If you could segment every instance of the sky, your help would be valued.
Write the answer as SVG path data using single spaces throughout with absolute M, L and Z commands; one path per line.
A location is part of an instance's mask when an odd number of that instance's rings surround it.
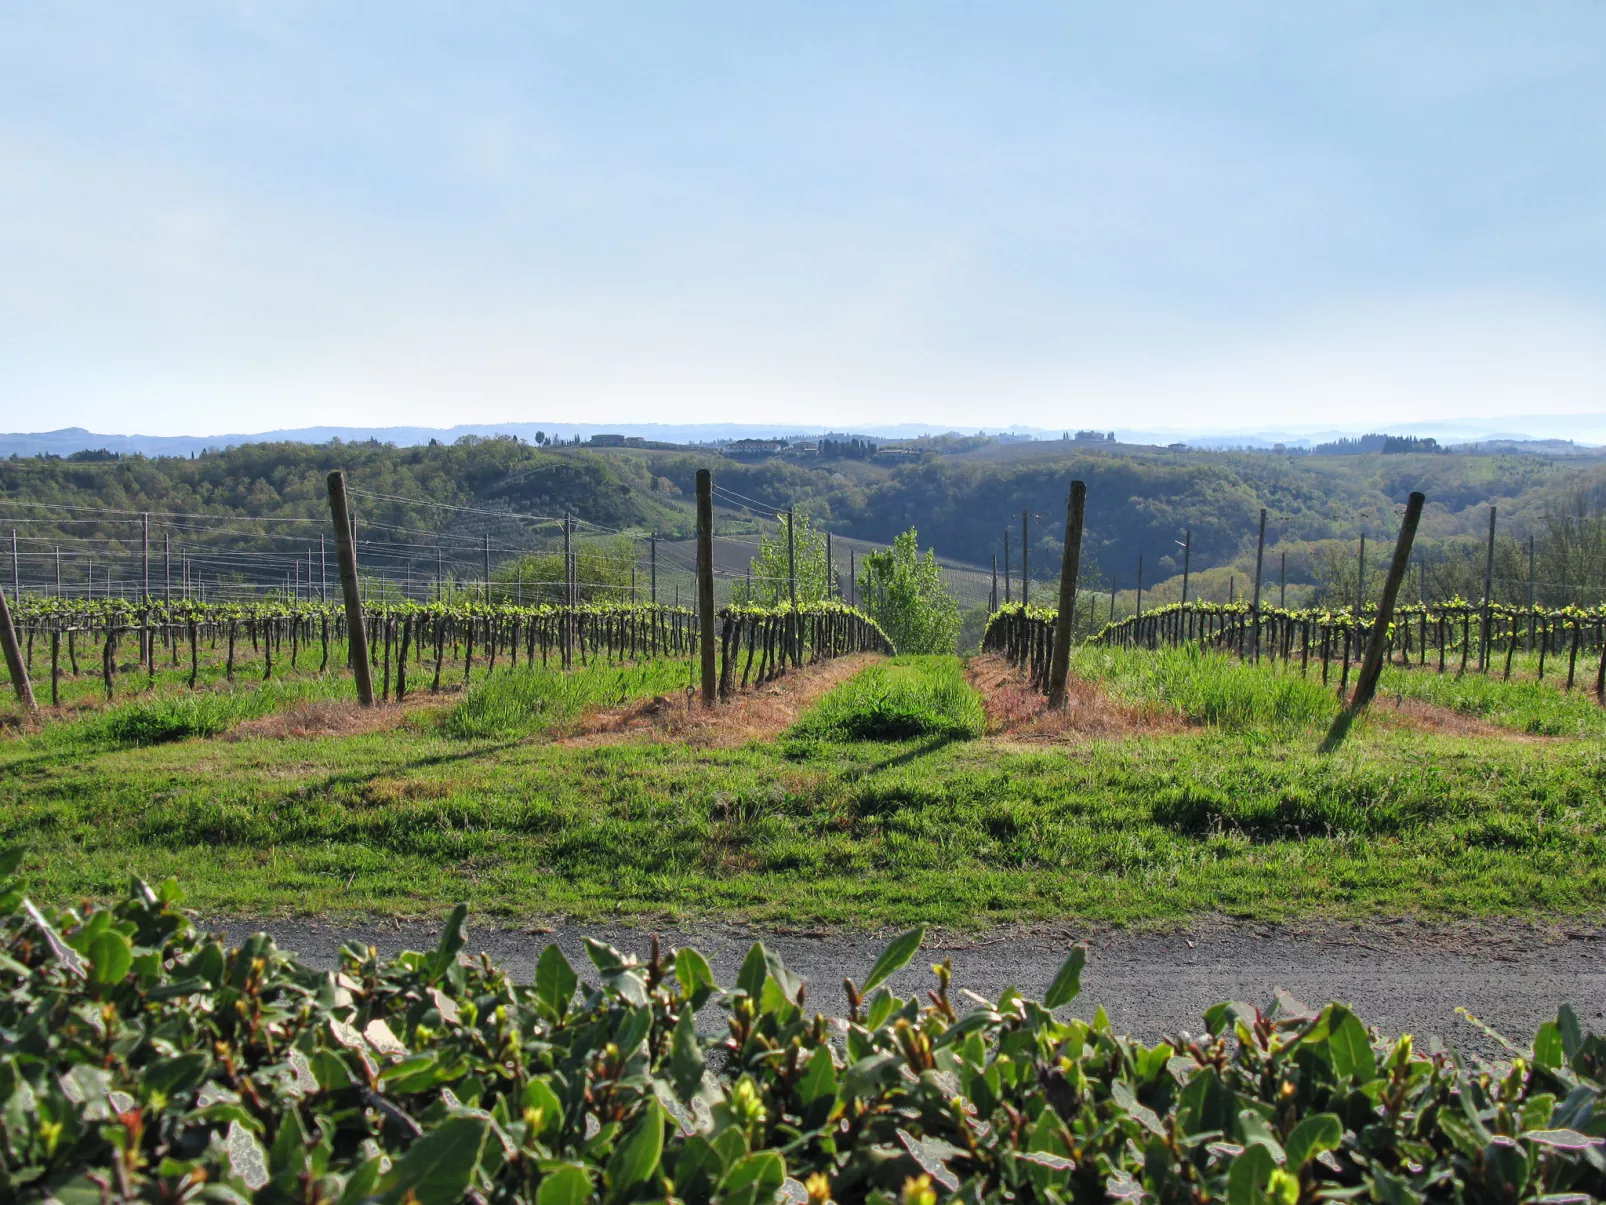
M 1606 3 L 1074 3 L 540 4 L 158 2 L 0 7 L 0 429 L 203 434 L 298 426 L 623 421 L 1228 428 L 1606 412 Z

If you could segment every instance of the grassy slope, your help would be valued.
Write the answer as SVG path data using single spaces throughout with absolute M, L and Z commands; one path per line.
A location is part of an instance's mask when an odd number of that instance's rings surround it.
M 1319 723 L 1253 723 L 1033 752 L 937 735 L 890 743 L 786 739 L 727 750 L 637 743 L 583 747 L 520 739 L 456 740 L 427 714 L 397 731 L 313 739 L 196 740 L 134 748 L 45 736 L 0 742 L 0 834 L 35 846 L 38 887 L 52 895 L 112 894 L 130 871 L 154 878 L 181 871 L 193 904 L 208 913 L 355 909 L 433 915 L 460 897 L 502 915 L 741 914 L 771 923 L 869 925 L 918 919 L 960 925 L 1073 916 L 1121 922 L 1170 922 L 1211 910 L 1258 918 L 1384 913 L 1447 916 L 1595 913 L 1606 901 L 1606 755 L 1599 741 L 1528 743 L 1462 739 L 1363 723 L 1334 757 L 1314 753 Z

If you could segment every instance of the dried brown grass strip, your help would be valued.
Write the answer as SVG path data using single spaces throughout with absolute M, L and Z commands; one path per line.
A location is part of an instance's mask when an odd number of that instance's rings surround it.
M 879 658 L 877 654 L 858 654 L 805 666 L 759 688 L 739 693 L 735 699 L 706 711 L 694 700 L 688 710 L 686 696 L 659 696 L 637 702 L 621 710 L 586 714 L 565 729 L 563 744 L 593 745 L 643 739 L 683 741 L 699 747 L 735 747 L 757 740 L 773 739 L 791 727 L 814 702 Z
M 1181 732 L 1187 729 L 1185 722 L 1173 713 L 1152 705 L 1132 705 L 1113 698 L 1095 683 L 1072 675 L 1068 680 L 1064 710 L 1049 710 L 1045 696 L 1031 687 L 1024 669 L 1013 666 L 999 654 L 983 654 L 968 661 L 967 679 L 982 696 L 986 712 L 988 735 L 1020 743 L 1072 744 L 1101 739 L 1115 739 L 1139 733 Z

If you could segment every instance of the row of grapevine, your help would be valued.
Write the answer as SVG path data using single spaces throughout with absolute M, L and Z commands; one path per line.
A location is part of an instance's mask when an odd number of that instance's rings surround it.
M 893 653 L 893 646 L 878 624 L 858 610 L 836 600 L 825 600 L 805 608 L 771 607 L 752 605 L 729 607 L 720 612 L 720 651 L 719 696 L 727 700 L 734 694 L 736 666 L 741 663 L 741 688 L 766 682 L 783 673 L 788 664 L 800 666 L 811 660 L 822 660 L 860 652 Z
M 232 682 L 247 660 L 269 680 L 277 670 L 326 672 L 346 658 L 347 613 L 337 604 L 297 600 L 218 602 L 33 597 L 22 601 L 12 613 L 28 674 L 33 674 L 37 656 L 47 657 L 53 706 L 59 701 L 59 685 L 65 673 L 76 677 L 96 661 L 108 700 L 114 696 L 118 673 L 140 672 L 153 681 L 159 668 L 188 667 L 190 688 L 195 688 L 204 662 Z M 461 601 L 438 603 L 384 601 L 368 604 L 364 613 L 369 658 L 383 698 L 405 699 L 412 681 L 427 677 L 431 691 L 454 679 L 468 681 L 478 662 L 485 672 L 537 663 L 566 670 L 592 661 L 696 656 L 699 640 L 695 613 L 689 609 L 650 604 L 596 603 L 573 607 Z M 860 651 L 892 652 L 890 643 L 874 622 L 858 611 L 833 600 L 800 608 L 730 607 L 718 613 L 722 698 L 733 694 L 737 658 L 746 651 L 740 686 L 768 681 L 790 666 Z
M 1498 672 L 1509 679 L 1517 651 L 1537 653 L 1539 677 L 1558 672 L 1554 660 L 1565 660 L 1565 686 L 1571 691 L 1578 682 L 1580 663 L 1595 660 L 1595 692 L 1606 703 L 1606 607 L 1549 609 L 1476 604 L 1456 599 L 1438 603 L 1397 606 L 1388 633 L 1387 656 L 1402 664 L 1435 665 L 1438 672 Z M 1376 620 L 1375 609 L 1295 610 L 1245 604 L 1194 602 L 1168 605 L 1108 624 L 1089 640 L 1107 646 L 1151 648 L 1196 644 L 1256 660 L 1265 657 L 1298 662 L 1303 676 L 1316 660 L 1325 686 L 1335 665 L 1339 667 L 1339 692 L 1347 691 L 1352 664 L 1358 663 Z M 1056 610 L 1011 604 L 992 615 L 982 646 L 1026 667 L 1033 684 L 1046 691 Z

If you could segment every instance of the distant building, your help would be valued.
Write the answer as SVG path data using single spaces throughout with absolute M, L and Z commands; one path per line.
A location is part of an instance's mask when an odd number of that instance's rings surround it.
M 760 439 L 743 439 L 733 441 L 725 446 L 723 450 L 726 456 L 736 459 L 762 459 L 777 455 L 788 448 L 788 441 L 781 439 L 766 440 Z
M 1078 430 L 1074 438 L 1076 442 L 1115 442 L 1115 432 L 1106 433 L 1092 430 Z

